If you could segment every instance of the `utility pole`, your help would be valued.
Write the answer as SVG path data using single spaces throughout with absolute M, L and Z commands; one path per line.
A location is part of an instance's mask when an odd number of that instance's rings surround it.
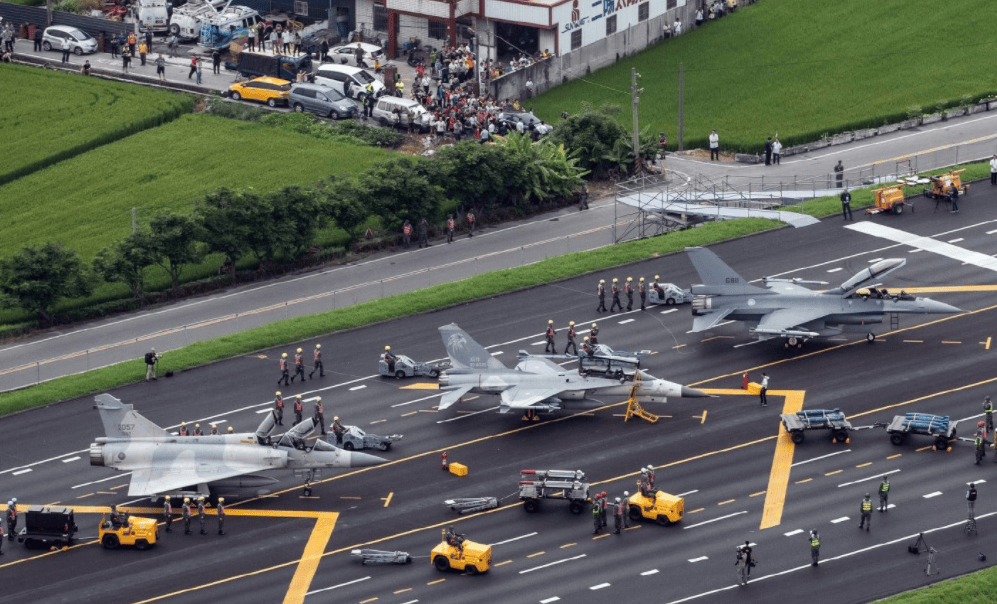
M 639 127 L 638 111 L 639 107 L 639 96 L 645 89 L 637 87 L 637 82 L 641 75 L 637 73 L 636 68 L 632 68 L 631 73 L 632 112 L 633 126 L 633 151 L 635 167 L 639 164 L 640 154 Z
M 679 85 L 678 112 L 678 151 L 684 151 L 684 64 L 680 62 L 678 79 Z

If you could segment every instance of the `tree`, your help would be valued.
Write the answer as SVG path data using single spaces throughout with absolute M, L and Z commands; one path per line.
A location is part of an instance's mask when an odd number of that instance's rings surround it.
M 570 117 L 559 122 L 545 140 L 555 145 L 564 145 L 567 149 L 577 153 L 582 167 L 594 173 L 601 173 L 613 167 L 618 155 L 613 153 L 614 146 L 619 139 L 630 140 L 630 136 L 620 124 L 604 112 L 590 110 Z
M 230 279 L 235 282 L 236 263 L 249 249 L 249 232 L 253 210 L 251 203 L 255 200 L 226 188 L 207 194 L 197 209 L 203 231 L 202 236 L 208 252 L 223 254 L 228 262 Z
M 431 183 L 425 161 L 406 157 L 402 157 L 376 164 L 360 176 L 359 183 L 363 202 L 381 217 L 384 227 L 390 231 L 398 231 L 406 219 L 414 222 L 423 217 L 432 222 L 439 212 L 443 199 L 441 187 Z
M 298 257 L 314 243 L 316 231 L 327 223 L 327 218 L 321 210 L 320 195 L 312 191 L 305 190 L 297 186 L 288 186 L 267 196 L 268 203 L 271 207 L 278 231 L 277 237 L 278 249 L 287 253 L 294 259 Z
M 480 214 L 490 207 L 500 206 L 514 199 L 518 181 L 517 164 L 500 148 L 494 145 L 482 145 L 475 141 L 464 141 L 455 145 L 442 146 L 437 151 L 436 159 L 432 162 L 435 173 L 433 182 L 443 183 L 445 195 L 471 207 Z
M 150 222 L 150 239 L 156 263 L 167 271 L 172 281 L 172 287 L 175 291 L 179 286 L 179 280 L 183 270 L 189 264 L 199 262 L 205 256 L 200 243 L 202 230 L 196 216 L 185 214 L 163 213 L 155 216 Z
M 506 138 L 498 137 L 501 145 L 509 157 L 514 158 L 518 175 L 517 182 L 524 200 L 528 201 L 532 198 L 539 202 L 554 198 L 573 195 L 584 182 L 582 177 L 587 172 L 578 166 L 578 158 L 568 153 L 563 145 L 555 145 L 546 141 L 533 143 L 528 135 L 512 132 Z
M 86 296 L 92 292 L 91 273 L 76 251 L 53 242 L 49 242 L 40 247 L 26 246 L 18 253 L 0 260 L 0 301 L 7 307 L 18 307 L 39 315 L 43 321 L 50 321 L 52 308 L 60 298 Z
M 93 262 L 93 267 L 96 273 L 105 281 L 123 283 L 132 289 L 133 293 L 137 299 L 144 300 L 144 281 L 145 269 L 155 263 L 155 254 L 150 236 L 147 232 L 139 231 L 105 248 L 98 253 Z
M 356 241 L 361 235 L 360 230 L 365 225 L 371 214 L 371 209 L 361 201 L 356 185 L 349 181 L 342 180 L 328 186 L 325 190 L 323 213 L 327 215 L 342 229 L 349 235 L 349 243 Z

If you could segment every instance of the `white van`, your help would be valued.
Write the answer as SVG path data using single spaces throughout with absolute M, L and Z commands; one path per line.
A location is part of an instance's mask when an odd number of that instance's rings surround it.
M 358 99 L 366 92 L 366 85 L 371 84 L 375 97 L 382 94 L 386 87 L 382 82 L 367 71 L 357 67 L 330 63 L 321 64 L 315 74 L 315 83 L 325 85 L 345 93 L 345 85 L 348 80 L 351 84 L 348 94 L 349 98 Z
M 133 18 L 138 22 L 140 31 L 144 32 L 151 29 L 155 33 L 160 33 L 168 31 L 169 19 L 166 0 L 137 0 L 131 7 Z
M 195 40 L 199 37 L 201 20 L 217 15 L 220 9 L 225 6 L 228 0 L 190 0 L 186 4 L 173 9 L 169 25 L 169 32 L 182 40 Z
M 409 119 L 409 111 L 413 113 L 415 128 L 424 133 L 430 131 L 432 126 L 432 117 L 428 110 L 421 105 L 416 100 L 387 96 L 382 96 L 372 109 L 372 117 L 383 125 L 388 126 L 407 127 Z

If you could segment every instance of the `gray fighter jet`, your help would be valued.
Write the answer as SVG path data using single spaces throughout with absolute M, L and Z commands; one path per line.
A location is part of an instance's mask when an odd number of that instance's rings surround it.
M 439 327 L 452 367 L 439 376 L 439 388 L 447 391 L 441 398 L 439 409 L 443 410 L 453 405 L 468 393 L 492 394 L 501 396 L 500 412 L 505 413 L 511 410 L 554 411 L 563 408 L 590 408 L 604 404 L 589 399 L 589 395 L 629 396 L 635 383 L 615 379 L 584 377 L 574 371 L 566 370 L 546 357 L 532 355 L 520 350 L 518 365 L 511 371 L 455 324 Z M 637 398 L 640 403 L 665 402 L 667 397 L 705 397 L 712 396 L 698 390 L 656 378 L 640 371 L 641 379 L 638 385 Z
M 813 338 L 833 336 L 846 332 L 866 332 L 869 343 L 876 339 L 870 325 L 882 323 L 886 316 L 904 313 L 958 313 L 961 309 L 926 298 L 914 297 L 902 291 L 894 292 L 877 288 L 879 279 L 905 265 L 907 259 L 883 259 L 862 270 L 839 286 L 825 291 L 817 291 L 806 288 L 801 284 L 827 284 L 823 282 L 769 278 L 764 279 L 764 288 L 753 285 L 739 275 L 710 250 L 698 247 L 686 248 L 690 258 L 703 283 L 692 285 L 693 333 L 709 330 L 725 319 L 747 322 L 750 332 L 762 341 L 780 337 L 785 339 L 785 347 L 801 348 L 804 342 Z
M 100 394 L 95 399 L 107 436 L 98 438 L 90 447 L 90 464 L 132 473 L 128 495 L 157 497 L 161 495 L 246 497 L 265 495 L 278 480 L 253 473 L 288 468 L 310 480 L 317 477 L 322 468 L 373 466 L 387 461 L 372 455 L 339 449 L 321 440 L 308 441 L 307 437 L 314 429 L 313 419 L 309 418 L 293 427 L 275 441 L 272 436 L 275 423 L 273 412 L 267 414 L 256 433 L 191 436 L 175 436 L 156 425 L 110 394 Z

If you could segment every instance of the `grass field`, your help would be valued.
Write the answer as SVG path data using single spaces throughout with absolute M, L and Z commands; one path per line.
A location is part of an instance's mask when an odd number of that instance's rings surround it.
M 2 64 L 0 74 L 6 94 L 0 96 L 0 131 L 8 148 L 0 172 L 0 184 L 96 147 L 170 120 L 192 109 L 194 96 L 118 82 L 59 73 L 34 67 Z M 21 45 L 31 44 L 22 40 Z
M 596 107 L 609 102 L 624 107 L 616 117 L 629 131 L 632 119 L 629 98 L 630 68 L 636 67 L 641 77 L 640 123 L 654 132 L 666 132 L 672 149 L 677 143 L 678 66 L 684 62 L 685 147 L 705 147 L 710 130 L 717 129 L 723 149 L 755 152 L 762 147 L 766 137 L 778 134 L 785 146 L 818 139 L 824 134 L 876 126 L 903 118 L 910 106 L 917 105 L 927 114 L 940 102 L 958 102 L 966 95 L 979 98 L 997 90 L 990 69 L 997 61 L 997 42 L 991 28 L 997 17 L 997 3 L 972 0 L 950 0 L 944 3 L 901 0 L 836 0 L 828 2 L 789 0 L 765 0 L 694 31 L 687 32 L 583 78 L 561 85 L 535 99 L 532 104 L 539 117 L 555 123 L 562 110 L 577 113 L 584 101 Z

